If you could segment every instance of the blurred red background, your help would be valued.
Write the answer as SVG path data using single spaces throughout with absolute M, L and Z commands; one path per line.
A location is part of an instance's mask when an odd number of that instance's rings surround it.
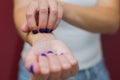
M 11 0 L 5 1 L 7 0 L 1 0 L 0 5 L 0 72 L 1 70 L 0 75 L 0 80 L 17 80 L 17 76 L 19 57 L 20 59 L 20 53 L 22 49 L 22 43 L 23 43 L 19 36 L 18 35 L 15 29 L 13 19 L 13 1 Z M 120 80 L 119 74 L 120 70 L 119 71 L 120 65 L 120 61 L 119 63 L 120 59 L 119 57 L 120 55 L 120 31 L 118 31 L 118 33 L 114 35 L 103 35 L 102 38 L 103 49 L 105 57 L 105 60 L 107 64 L 107 66 L 110 72 L 112 80 Z

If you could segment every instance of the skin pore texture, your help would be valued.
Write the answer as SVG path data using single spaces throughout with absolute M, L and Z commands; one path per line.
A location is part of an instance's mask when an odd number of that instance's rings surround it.
M 92 32 L 104 34 L 112 34 L 116 32 L 117 32 L 119 26 L 120 18 L 119 4 L 120 2 L 119 0 L 99 0 L 99 1 L 96 7 L 85 7 L 72 4 L 63 2 L 60 2 L 57 0 L 14 0 L 14 18 L 17 30 L 23 40 L 29 43 L 32 47 L 27 54 L 24 59 L 25 65 L 27 70 L 31 72 L 32 74 L 31 73 L 32 80 L 65 80 L 70 77 L 75 75 L 79 69 L 77 61 L 72 54 L 68 48 L 62 41 L 56 40 L 55 36 L 51 33 L 39 33 L 42 31 L 39 29 L 48 29 L 52 30 L 56 29 L 61 19 L 62 19 L 75 26 L 86 30 Z M 42 8 L 43 12 L 40 11 L 39 13 L 43 13 L 42 14 L 38 16 L 39 22 L 38 20 L 38 25 L 34 23 L 36 23 L 34 16 L 35 16 L 35 11 L 39 8 L 35 8 L 39 5 L 36 3 L 38 3 L 44 6 L 41 7 L 45 7 L 47 6 L 47 8 L 44 9 Z M 55 5 L 50 7 L 50 15 L 51 17 L 48 18 L 48 8 L 48 4 L 51 5 Z M 47 54 L 49 50 L 50 51 L 54 52 L 51 54 Z M 56 7 L 60 7 L 57 10 Z M 50 3 L 50 1 L 52 2 L 54 3 Z M 48 24 L 47 22 L 47 18 L 48 20 Z M 56 4 L 59 3 L 59 5 Z M 58 55 L 55 54 L 60 54 Z

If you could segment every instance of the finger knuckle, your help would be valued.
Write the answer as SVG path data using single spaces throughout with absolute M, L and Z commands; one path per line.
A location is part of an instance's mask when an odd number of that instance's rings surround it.
M 54 66 L 51 71 L 53 71 L 51 72 L 55 74 L 61 72 L 61 67 L 55 66 Z
M 26 17 L 32 17 L 33 15 L 33 13 L 31 12 L 27 12 L 26 15 Z
M 48 26 L 51 30 L 53 25 L 53 24 L 49 23 Z
M 57 15 L 58 12 L 57 9 L 52 9 L 51 12 L 53 15 Z
M 62 16 L 58 16 L 58 19 L 62 19 Z
M 43 7 L 44 8 L 40 8 L 41 13 L 48 13 L 48 9 Z
M 70 70 L 72 68 L 70 64 L 64 64 L 63 66 L 63 70 Z
M 43 71 L 40 73 L 44 76 L 46 76 L 50 74 L 50 71 L 47 69 Z
M 73 66 L 78 64 L 78 61 L 75 59 L 71 61 L 71 62 Z

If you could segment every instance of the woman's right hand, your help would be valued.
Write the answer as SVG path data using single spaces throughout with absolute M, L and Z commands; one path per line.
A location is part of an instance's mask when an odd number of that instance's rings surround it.
M 61 20 L 63 15 L 63 10 L 62 8 L 59 0 L 32 0 L 28 6 L 26 14 L 26 17 L 27 21 L 25 25 L 23 26 L 22 31 L 28 33 L 26 32 L 33 31 L 34 35 L 35 34 L 39 32 L 44 32 L 48 33 L 55 29 L 56 29 L 56 28 Z
M 77 61 L 70 51 L 64 43 L 58 40 L 51 40 L 47 41 L 44 41 L 36 43 L 27 54 L 24 59 L 27 70 L 30 71 L 32 78 L 32 80 L 66 80 L 66 79 L 75 75 L 76 75 L 79 69 L 78 67 L 78 63 Z

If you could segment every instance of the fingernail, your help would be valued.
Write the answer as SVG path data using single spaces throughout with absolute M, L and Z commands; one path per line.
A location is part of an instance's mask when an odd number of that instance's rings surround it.
M 49 51 L 46 53 L 50 54 L 48 53 L 53 53 L 53 51 Z
M 46 33 L 49 33 L 49 29 L 47 27 L 45 30 Z
M 53 31 L 52 28 L 49 32 L 51 33 Z
M 32 64 L 30 67 L 30 72 L 34 74 L 34 66 Z
M 41 28 L 39 31 L 39 32 L 44 33 L 45 31 L 45 29 Z
M 48 56 L 44 53 L 42 53 L 41 56 Z
M 33 35 L 34 34 L 37 34 L 39 32 L 36 30 L 32 30 Z

